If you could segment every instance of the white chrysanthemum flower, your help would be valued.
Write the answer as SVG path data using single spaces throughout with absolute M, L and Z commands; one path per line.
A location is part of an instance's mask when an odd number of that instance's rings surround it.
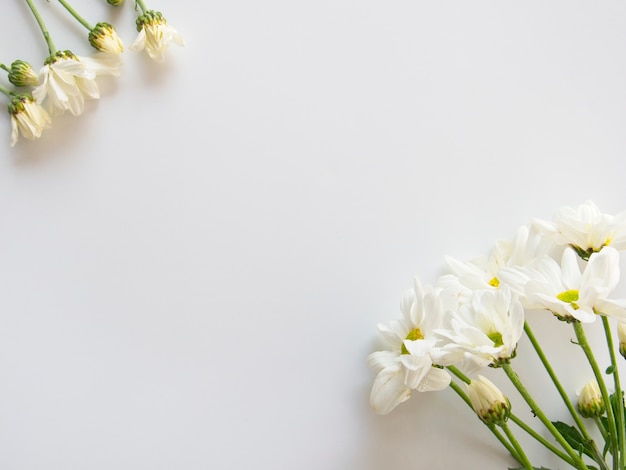
M 500 425 L 507 421 L 511 412 L 511 405 L 508 399 L 495 384 L 480 374 L 477 379 L 472 381 L 467 387 L 468 392 L 468 396 L 474 410 L 480 419 L 487 425 Z
M 98 99 L 100 95 L 96 80 L 97 75 L 119 75 L 119 57 L 106 54 L 97 54 L 92 57 L 79 57 L 68 51 L 60 51 L 48 60 L 40 72 L 40 85 L 33 90 L 33 95 L 39 103 L 44 104 L 50 114 L 55 115 L 68 111 L 75 116 L 81 114 L 84 109 L 85 98 Z
M 408 399 L 414 390 L 420 392 L 441 390 L 450 384 L 450 375 L 444 370 L 435 366 L 430 355 L 437 341 L 433 333 L 440 325 L 442 312 L 436 292 L 431 287 L 424 293 L 420 284 L 416 279 L 414 289 L 404 296 L 401 306 L 403 316 L 401 320 L 391 322 L 389 326 L 378 325 L 386 349 L 372 353 L 368 358 L 368 363 L 377 373 L 370 395 L 371 406 L 378 414 L 387 414 L 400 404 Z
M 605 246 L 612 246 L 619 250 L 626 249 L 626 211 L 615 216 L 602 213 L 592 201 L 587 201 L 576 208 L 564 207 L 558 210 L 552 222 L 536 219 L 533 224 L 547 234 L 553 237 L 558 244 L 571 246 L 584 259 L 588 259 L 593 252 L 598 252 Z
M 105 22 L 99 22 L 89 33 L 88 39 L 91 45 L 98 50 L 105 53 L 116 55 L 121 54 L 124 50 L 124 46 L 120 38 L 112 25 Z
M 43 130 L 50 127 L 51 121 L 51 117 L 41 105 L 39 105 L 33 96 L 29 94 L 22 94 L 12 96 L 8 109 L 11 116 L 12 132 L 10 145 L 13 146 L 17 143 L 19 132 L 26 138 L 33 140 L 41 137 Z
M 525 266 L 531 264 L 535 259 L 549 253 L 555 244 L 536 230 L 529 226 L 520 226 L 513 240 L 498 240 L 488 257 L 480 257 L 468 262 L 461 262 L 452 257 L 446 257 L 447 264 L 452 274 L 443 276 L 437 283 L 444 285 L 453 285 L 455 276 L 459 283 L 468 288 L 470 292 L 479 289 L 490 289 L 497 288 L 501 281 L 499 273 L 502 268 L 512 266 Z
M 167 24 L 165 17 L 159 12 L 149 10 L 138 17 L 136 22 L 139 33 L 130 49 L 136 51 L 140 51 L 145 50 L 151 58 L 159 62 L 163 62 L 165 57 L 165 53 L 169 46 L 173 42 L 180 46 L 184 46 L 184 39 L 174 28 Z
M 523 332 L 524 312 L 522 305 L 507 286 L 503 286 L 499 289 L 474 291 L 470 303 L 460 305 L 459 309 L 451 312 L 445 317 L 443 328 L 436 330 L 435 334 L 443 339 L 441 347 L 433 353 L 433 358 L 441 365 L 457 365 L 471 375 L 489 365 L 497 366 L 510 361 L 515 356 L 517 344 Z
M 619 321 L 626 321 L 626 300 L 610 299 L 609 296 L 618 284 L 620 276 L 619 261 L 619 253 L 613 247 L 606 247 L 597 253 L 592 253 L 582 272 L 579 265 L 579 259 L 574 250 L 568 247 L 564 251 L 560 266 L 553 258 L 545 257 L 532 268 L 514 268 L 502 274 L 507 278 L 509 274 L 517 279 L 525 279 L 524 285 L 525 295 L 522 300 L 526 308 L 535 309 L 548 309 L 560 319 L 567 321 L 577 320 L 586 323 L 594 322 L 598 314 L 616 318 Z

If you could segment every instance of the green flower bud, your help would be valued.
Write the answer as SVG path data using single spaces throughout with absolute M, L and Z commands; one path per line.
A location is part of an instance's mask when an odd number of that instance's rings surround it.
M 102 52 L 116 55 L 121 54 L 124 50 L 124 45 L 111 24 L 104 22 L 99 22 L 89 33 L 89 42 L 93 47 Z
M 487 425 L 503 425 L 508 419 L 511 412 L 511 405 L 508 399 L 493 383 L 483 376 L 479 375 L 477 380 L 472 380 L 468 387 L 468 395 L 473 408 L 480 419 Z
M 619 346 L 619 351 L 621 355 L 625 358 L 626 358 L 626 323 L 618 322 L 617 328 L 618 332 Z
M 17 60 L 12 63 L 8 73 L 8 80 L 14 85 L 19 87 L 30 86 L 34 86 L 38 85 L 38 76 L 29 63 L 21 60 Z
M 152 10 L 148 10 L 143 15 L 137 16 L 136 23 L 137 31 L 141 31 L 145 25 L 153 26 L 158 25 L 164 25 L 168 23 L 162 13 L 157 11 Z
M 580 393 L 577 405 L 578 410 L 581 415 L 586 418 L 598 417 L 604 415 L 605 407 L 599 387 L 596 381 L 592 380 L 585 385 Z
M 124 4 L 124 0 L 107 0 L 107 4 L 108 3 L 114 6 L 122 6 L 120 5 Z

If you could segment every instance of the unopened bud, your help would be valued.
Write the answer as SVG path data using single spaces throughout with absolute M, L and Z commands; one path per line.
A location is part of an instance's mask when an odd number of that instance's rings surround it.
M 477 380 L 472 380 L 468 387 L 468 395 L 473 408 L 480 419 L 487 425 L 501 425 L 508 420 L 511 410 L 511 406 L 508 399 L 493 383 L 483 376 L 479 375 Z
M 579 395 L 577 406 L 579 413 L 586 418 L 598 417 L 604 415 L 605 407 L 599 387 L 596 381 L 592 380 L 585 385 Z
M 29 63 L 21 60 L 17 60 L 12 63 L 8 73 L 8 80 L 14 85 L 19 87 L 30 86 L 34 86 L 38 85 L 38 76 Z

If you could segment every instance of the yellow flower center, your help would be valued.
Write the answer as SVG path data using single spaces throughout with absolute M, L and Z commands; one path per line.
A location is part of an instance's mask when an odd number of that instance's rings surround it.
M 568 290 L 556 295 L 557 299 L 570 304 L 575 310 L 579 308 L 575 302 L 579 300 L 579 290 Z
M 488 334 L 488 338 L 492 340 L 494 344 L 494 347 L 498 347 L 503 345 L 503 341 L 502 334 L 499 332 L 495 331 L 495 332 Z
M 413 341 L 421 339 L 424 339 L 424 336 L 419 328 L 412 328 L 414 329 L 410 330 L 405 339 L 405 340 L 409 340 Z M 403 342 L 401 349 L 401 354 L 410 354 Z
M 490 286 L 495 287 L 499 287 L 500 283 L 499 279 L 497 277 L 493 277 L 488 283 Z

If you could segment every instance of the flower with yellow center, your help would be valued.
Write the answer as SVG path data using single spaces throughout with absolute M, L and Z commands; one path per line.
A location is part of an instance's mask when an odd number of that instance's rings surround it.
M 558 244 L 570 246 L 575 250 L 580 257 L 586 260 L 590 257 L 592 253 L 600 251 L 604 246 L 612 246 L 619 250 L 626 249 L 626 211 L 614 216 L 610 214 L 602 213 L 593 201 L 587 201 L 577 207 L 563 207 L 559 209 L 551 222 L 535 219 L 534 225 L 555 240 Z
M 545 309 L 550 311 L 560 319 L 568 322 L 577 321 L 587 323 L 594 322 L 598 314 L 615 318 L 619 321 L 626 321 L 626 299 L 612 299 L 608 297 L 617 286 L 620 277 L 619 254 L 615 248 L 607 247 L 591 254 L 588 262 L 584 262 L 583 271 L 579 263 L 579 258 L 573 249 L 568 247 L 564 252 L 560 264 L 551 258 L 545 257 L 532 268 L 514 268 L 516 276 L 525 278 L 524 291 L 525 291 L 524 306 L 530 309 Z
M 468 374 L 473 375 L 488 365 L 496 367 L 509 362 L 516 354 L 517 344 L 523 332 L 524 312 L 522 305 L 507 286 L 492 290 L 483 289 L 474 292 L 470 302 L 461 304 L 458 309 L 452 311 L 444 318 L 443 327 L 434 332 L 442 339 L 441 346 L 434 354 L 435 360 L 443 366 L 457 365 Z
M 378 414 L 386 414 L 410 397 L 413 391 L 422 392 L 440 390 L 448 386 L 451 376 L 444 370 L 434 365 L 431 354 L 436 347 L 437 340 L 432 332 L 441 324 L 442 309 L 436 291 L 429 285 L 424 290 L 416 279 L 414 288 L 404 296 L 401 306 L 403 318 L 386 325 L 378 325 L 384 348 L 371 354 L 368 358 L 368 363 L 377 373 L 370 395 L 371 406 Z

